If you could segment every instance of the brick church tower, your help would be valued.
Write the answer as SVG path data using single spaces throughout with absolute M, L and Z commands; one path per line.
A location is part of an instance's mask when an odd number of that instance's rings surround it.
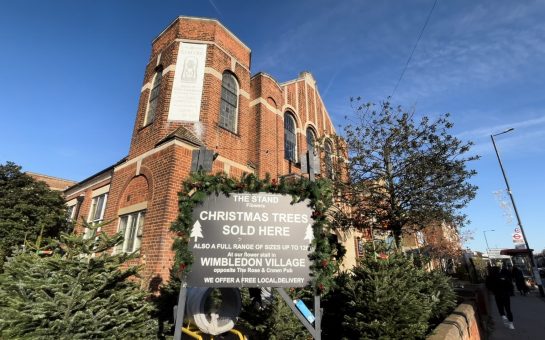
M 325 138 L 324 151 L 321 156 L 322 176 L 331 175 L 330 160 L 333 144 L 326 139 L 334 133 L 333 125 L 317 89 L 316 82 L 310 73 L 304 72 L 292 81 L 280 83 L 265 73 L 251 74 L 251 50 L 217 20 L 191 17 L 177 17 L 152 43 L 151 55 L 145 71 L 129 152 L 121 161 L 69 188 L 65 192 L 71 217 L 75 220 L 85 219 L 89 222 L 111 221 L 101 232 L 113 233 L 122 230 L 126 240 L 114 251 L 125 252 L 140 251 L 138 262 L 144 264 L 144 276 L 167 279 L 172 263 L 172 235 L 169 229 L 178 214 L 178 195 L 182 182 L 190 173 L 194 151 L 201 149 L 213 154 L 212 173 L 222 171 L 236 178 L 245 173 L 253 173 L 263 178 L 268 172 L 272 177 L 301 173 L 301 158 L 309 151 L 315 151 L 315 141 Z M 79 231 L 92 235 L 79 224 Z

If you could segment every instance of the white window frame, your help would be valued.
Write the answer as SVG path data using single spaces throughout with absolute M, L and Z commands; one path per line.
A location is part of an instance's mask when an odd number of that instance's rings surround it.
M 159 67 L 156 71 L 154 75 L 150 92 L 148 102 L 144 123 L 144 127 L 150 124 L 155 120 L 157 113 L 157 108 L 159 99 L 161 83 L 162 83 L 163 69 Z
M 70 221 L 74 221 L 77 205 L 77 203 L 72 205 L 67 206 L 67 220 Z
M 108 196 L 108 192 L 99 194 L 93 197 L 91 203 L 89 215 L 87 221 L 92 225 L 100 224 L 103 220 Z M 86 227 L 84 233 L 84 238 L 90 238 L 92 235 L 92 230 Z M 100 209 L 97 215 L 97 204 L 101 201 Z
M 117 245 L 114 250 L 114 253 L 132 253 L 140 250 L 144 226 L 145 220 L 145 210 L 141 210 L 122 215 L 119 217 L 118 232 L 121 232 L 124 237 L 123 242 Z
M 426 242 L 425 240 L 425 236 L 423 232 L 421 231 L 417 231 L 415 235 L 416 237 L 417 246 L 419 247 L 424 246 Z

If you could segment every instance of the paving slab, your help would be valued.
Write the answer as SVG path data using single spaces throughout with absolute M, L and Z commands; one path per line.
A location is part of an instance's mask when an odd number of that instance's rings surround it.
M 545 298 L 540 297 L 537 290 L 533 290 L 526 296 L 522 296 L 517 292 L 511 299 L 511 307 L 513 315 L 515 330 L 510 330 L 504 325 L 495 303 L 494 297 L 490 294 L 489 299 L 489 313 L 493 323 L 493 329 L 489 339 L 492 340 L 505 340 L 509 339 L 526 340 L 526 339 L 533 340 L 545 339 Z

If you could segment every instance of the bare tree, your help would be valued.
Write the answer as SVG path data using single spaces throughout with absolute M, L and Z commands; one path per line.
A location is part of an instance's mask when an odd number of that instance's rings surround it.
M 350 212 L 342 217 L 340 213 L 336 218 L 347 226 L 363 229 L 381 228 L 393 231 L 397 246 L 400 246 L 403 232 L 412 233 L 434 223 L 445 223 L 456 228 L 462 226 L 467 217 L 459 212 L 475 195 L 477 187 L 467 182 L 476 172 L 467 168 L 468 162 L 478 159 L 478 156 L 467 156 L 472 143 L 462 141 L 449 133 L 453 125 L 449 119 L 449 114 L 444 114 L 433 120 L 425 116 L 417 120 L 413 112 L 406 112 L 401 107 L 393 108 L 388 101 L 378 106 L 369 103 L 365 104 L 358 98 L 352 100 L 355 115 L 350 118 L 351 123 L 345 127 L 343 141 L 336 146 L 346 145 L 346 150 L 340 153 L 347 155 L 348 161 L 344 159 L 337 163 L 348 168 L 348 176 L 335 179 L 336 191 L 342 194 L 342 203 L 351 207 L 341 212 Z

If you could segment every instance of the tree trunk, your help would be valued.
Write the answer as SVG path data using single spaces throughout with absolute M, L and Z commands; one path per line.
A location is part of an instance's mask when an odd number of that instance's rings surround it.
M 402 231 L 400 227 L 396 225 L 393 225 L 391 229 L 393 233 L 394 239 L 396 246 L 397 249 L 401 250 L 402 248 Z

